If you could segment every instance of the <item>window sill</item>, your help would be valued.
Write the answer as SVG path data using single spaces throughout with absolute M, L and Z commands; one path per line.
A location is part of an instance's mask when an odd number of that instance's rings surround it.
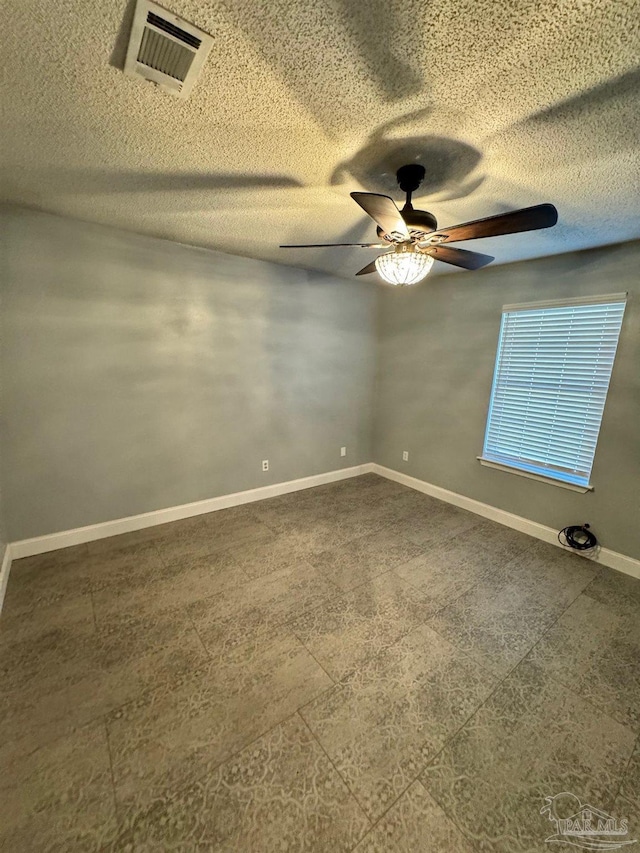
M 564 482 L 556 479 L 525 471 L 505 464 L 492 461 L 479 456 L 477 458 L 483 466 L 500 470 L 545 483 L 550 484 L 566 489 L 580 493 L 585 493 L 593 491 L 594 487 L 590 485 L 588 486 L 582 486 Z

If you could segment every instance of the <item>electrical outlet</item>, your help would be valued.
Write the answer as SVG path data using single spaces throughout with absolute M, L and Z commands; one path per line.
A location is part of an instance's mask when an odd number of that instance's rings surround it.
M 346 446 L 345 448 L 344 446 L 340 448 L 340 453 L 341 457 L 345 457 L 347 452 Z
M 402 456 L 403 461 L 405 461 L 405 462 L 409 460 L 409 452 L 407 451 L 403 451 Z
M 262 463 L 262 471 L 265 472 L 269 470 L 269 460 L 263 460 Z

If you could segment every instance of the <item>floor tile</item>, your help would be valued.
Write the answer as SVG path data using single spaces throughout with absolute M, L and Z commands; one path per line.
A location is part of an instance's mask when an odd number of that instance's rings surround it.
M 640 736 L 636 742 L 635 747 L 623 777 L 620 790 L 620 793 L 630 801 L 634 802 L 638 809 L 640 818 Z M 640 831 L 640 824 L 638 828 Z
M 276 850 L 291 851 L 350 851 L 369 828 L 367 819 L 301 719 L 296 715 L 274 728 L 219 768 L 175 793 L 159 800 L 151 814 L 139 818 L 120 846 L 121 850 L 176 851 L 214 850 L 271 853 Z
M 496 568 L 497 560 L 489 553 L 474 547 L 470 547 L 464 536 L 459 539 L 455 539 L 436 545 L 423 548 L 421 554 L 408 562 L 394 568 L 394 572 L 421 591 L 430 601 L 434 612 L 449 604 L 480 581 L 489 578 Z
M 337 548 L 341 546 L 352 539 L 357 538 L 358 532 L 351 527 L 337 524 L 333 518 L 328 518 L 324 520 L 316 520 L 312 523 L 290 527 L 286 532 L 300 542 L 308 547 L 312 554 L 318 554 L 328 549 Z
M 203 557 L 232 547 L 238 543 L 254 539 L 267 538 L 273 536 L 273 531 L 263 523 L 255 518 L 240 517 L 239 519 L 211 519 L 200 517 L 198 525 L 160 535 L 152 540 L 165 563 L 179 562 L 188 558 Z
M 529 656 L 533 661 L 619 721 L 640 731 L 640 622 L 637 611 L 614 610 L 610 606 L 583 594 L 577 598 L 535 646 Z
M 355 506 L 360 508 L 365 507 L 374 508 L 378 503 L 383 503 L 398 495 L 408 492 L 406 487 L 375 474 L 368 474 L 342 481 L 329 495 L 334 504 L 341 507 L 347 505 Z
M 203 514 L 199 517 L 201 526 L 219 535 L 233 535 L 241 541 L 247 538 L 252 538 L 255 527 L 261 528 L 262 523 L 256 510 L 257 502 L 251 502 Z
M 598 574 L 585 590 L 585 595 L 608 606 L 618 612 L 636 614 L 640 611 L 640 580 L 616 571 L 603 567 Z
M 116 836 L 117 830 L 108 748 L 104 724 L 100 722 L 77 731 L 71 737 L 60 739 L 13 764 L 0 775 L 0 848 L 13 853 L 30 853 L 34 851 L 96 851 Z
M 519 853 L 547 850 L 554 827 L 541 811 L 547 797 L 570 790 L 583 801 L 629 820 L 640 838 L 639 581 L 396 483 L 370 474 L 13 562 L 0 628 L 0 845 L 12 851 L 125 850 L 192 851 L 357 850 Z M 105 768 L 112 754 L 118 800 Z
M 0 700 L 0 756 L 7 758 L 29 753 L 35 748 L 71 732 L 79 726 L 139 696 L 151 688 L 178 683 L 209 659 L 188 615 L 178 612 L 168 612 L 148 618 L 122 618 L 105 621 L 93 636 L 74 637 L 68 642 L 69 660 L 65 666 L 52 665 L 46 675 L 23 682 L 18 690 L 2 693 Z
M 344 543 L 350 543 L 354 540 L 375 539 L 386 526 L 385 510 L 383 506 L 363 507 L 356 506 L 345 512 L 341 512 L 331 520 L 331 539 L 334 547 L 338 548 Z
M 451 505 L 431 499 L 420 503 L 403 504 L 399 502 L 394 508 L 393 517 L 389 517 L 389 529 L 411 542 L 418 545 L 423 546 L 448 540 L 473 528 L 480 523 L 481 518 L 474 514 Z
M 506 581 L 518 584 L 522 590 L 539 598 L 565 608 L 591 583 L 600 571 L 600 567 L 589 560 L 544 542 L 535 541 L 526 551 L 522 552 L 500 568 L 500 572 Z
M 441 511 L 446 505 L 441 501 L 431 496 L 413 489 L 401 486 L 396 491 L 385 498 L 383 505 L 390 518 L 401 519 L 407 517 L 417 520 L 422 517 L 432 517 Z
M 138 584 L 149 578 L 153 578 L 164 567 L 159 553 L 153 542 L 142 542 L 90 555 L 83 569 L 89 579 L 91 591 L 95 591 L 107 588 L 127 588 Z
M 306 563 L 311 555 L 323 546 L 317 537 L 313 535 L 306 536 L 303 531 L 291 531 L 275 535 L 272 539 L 247 542 L 227 552 L 232 555 L 235 562 L 249 579 L 255 579 L 279 570 L 294 567 L 302 563 Z
M 144 614 L 174 609 L 238 586 L 249 579 L 230 550 L 203 557 L 196 556 L 161 567 L 152 573 L 131 579 L 128 584 L 111 585 L 92 593 L 97 623 L 112 616 L 125 613 Z
M 627 834 L 620 839 L 630 842 L 640 843 L 640 803 L 637 801 L 631 801 L 622 795 L 618 795 L 610 812 L 618 821 L 626 820 L 627 824 Z M 629 845 L 632 851 L 633 846 Z
M 28 655 L 32 644 L 47 644 L 46 636 L 51 644 L 72 626 L 82 626 L 91 632 L 91 624 L 94 620 L 93 615 L 92 599 L 89 592 L 62 599 L 54 604 L 45 605 L 37 609 L 37 619 L 34 614 L 16 613 L 3 608 L 0 621 L 0 667 L 9 666 L 15 654 Z M 8 650 L 15 644 L 20 644 L 13 650 Z
M 237 647 L 215 663 L 206 663 L 181 689 L 152 691 L 140 699 L 113 712 L 107 719 L 119 809 L 128 822 L 164 791 L 194 780 L 213 769 L 229 756 L 333 685 L 331 680 L 291 632 L 279 628 L 273 633 Z
M 29 557 L 25 557 L 13 560 L 11 569 L 12 585 L 16 585 L 16 578 L 23 580 L 35 577 L 40 578 L 41 574 L 53 569 L 82 563 L 87 557 L 89 552 L 86 543 L 74 546 L 63 548 Z
M 392 533 L 382 531 L 375 535 L 359 538 L 311 557 L 309 561 L 342 590 L 349 590 L 385 572 L 414 558 L 423 552 L 421 548 L 400 538 Z
M 311 493 L 315 491 L 311 489 L 259 502 L 256 506 L 256 517 L 271 530 L 277 533 L 285 533 L 293 529 L 304 529 L 311 530 L 317 526 L 326 526 L 334 517 L 336 512 L 333 502 L 328 498 L 321 500 Z
M 291 623 L 291 628 L 319 662 L 334 679 L 339 680 L 363 663 L 367 658 L 380 652 L 425 621 L 430 613 L 425 597 L 391 572 L 378 577 L 348 593 L 344 593 L 301 616 Z
M 566 791 L 604 811 L 610 806 L 633 748 L 634 734 L 527 661 L 517 667 L 471 719 L 425 770 L 420 778 L 433 797 L 468 837 L 472 835 L 479 850 L 512 853 L 547 849 L 543 840 L 551 834 L 548 817 L 541 813 L 546 798 Z
M 441 503 L 417 492 L 407 492 L 406 494 L 395 496 L 389 500 L 381 503 L 378 508 L 383 514 L 381 526 L 408 541 L 414 542 L 417 532 L 422 544 L 431 536 L 435 535 L 431 526 L 436 516 L 442 512 Z
M 294 567 L 283 569 L 190 605 L 189 611 L 200 637 L 211 654 L 217 656 L 222 655 L 231 647 L 294 619 L 298 615 L 338 594 L 339 590 L 316 569 L 304 563 Z
M 559 616 L 563 609 L 563 604 L 550 601 L 546 593 L 541 596 L 528 586 L 516 581 L 498 584 L 492 576 L 483 580 L 431 617 L 429 624 L 439 633 L 483 665 L 505 675 L 517 662 L 521 660 Z
M 478 525 L 480 518 L 475 514 L 445 503 L 434 516 L 426 527 L 417 527 L 407 533 L 408 538 L 418 544 L 427 544 L 462 534 L 467 531 L 473 529 Z
M 355 495 L 345 489 L 337 490 L 334 483 L 329 486 L 314 488 L 300 493 L 300 499 L 294 506 L 290 506 L 286 509 L 292 518 L 312 522 L 314 518 L 321 520 L 331 520 L 341 513 L 352 511 L 357 507 Z
M 29 558 L 30 562 L 26 567 L 19 565 L 24 561 L 18 561 L 16 568 L 12 564 L 10 591 L 7 601 L 7 613 L 19 614 L 64 602 L 76 596 L 105 588 L 125 588 L 153 575 L 163 567 L 158 551 L 151 542 L 144 541 L 113 548 L 106 547 L 90 552 L 86 544 L 76 549 L 64 549 L 68 554 L 55 561 L 53 556 L 43 555 L 38 558 Z
M 299 524 L 312 524 L 317 521 L 330 522 L 337 532 L 345 527 L 345 534 L 354 535 L 351 529 L 356 522 L 361 525 L 360 532 L 356 528 L 355 535 L 363 535 L 370 529 L 381 506 L 388 497 L 403 489 L 403 487 L 374 475 L 374 479 L 362 484 L 357 483 L 362 477 L 354 478 L 296 493 L 296 501 L 285 500 L 285 496 L 260 503 L 258 512 L 265 522 L 276 527 L 283 532 L 294 519 Z
M 65 692 L 74 681 L 90 675 L 94 664 L 87 652 L 87 643 L 91 648 L 95 643 L 95 627 L 90 595 L 85 594 L 39 608 L 37 620 L 29 614 L 9 615 L 3 613 L 0 625 L 0 763 L 14 759 L 21 754 L 28 754 L 43 743 L 73 730 L 73 723 L 68 723 L 61 727 L 52 722 L 52 711 L 48 702 L 43 702 L 42 697 Z
M 298 492 L 293 495 L 287 495 L 259 502 L 256 512 L 259 519 L 264 524 L 274 533 L 284 533 L 295 527 L 302 527 L 313 524 L 314 520 L 319 521 L 322 517 L 303 503 L 302 492 Z
M 540 541 L 530 536 L 488 519 L 480 519 L 479 523 L 475 526 L 466 535 L 469 545 L 485 551 L 493 557 L 496 562 L 504 559 L 508 560 L 532 549 Z
M 418 775 L 427 762 L 463 724 L 495 687 L 498 680 L 426 626 L 421 626 L 375 657 L 369 659 L 343 681 L 303 709 L 301 713 L 364 810 L 375 821 Z
M 17 616 L 89 591 L 89 585 L 85 578 L 83 567 L 89 557 L 86 544 L 31 557 L 14 560 L 11 567 L 10 582 L 7 587 L 2 613 L 3 619 L 9 614 Z
M 178 676 L 183 668 L 190 667 L 204 659 L 204 651 L 201 642 L 185 609 L 179 608 L 150 614 L 120 613 L 101 620 L 97 627 L 97 660 L 101 670 L 121 673 L 125 678 L 134 673 L 142 674 L 148 669 L 150 680 Z
M 38 608 L 38 619 L 29 619 L 24 616 L 2 618 L 0 625 L 0 679 L 2 686 L 2 700 L 37 683 L 41 693 L 45 693 L 63 685 L 91 671 L 93 663 L 87 649 L 95 640 L 96 631 L 90 594 L 84 594 Z
M 474 853 L 473 848 L 453 822 L 449 819 L 420 782 L 416 780 L 359 844 L 354 853 L 418 853 L 422 851 L 430 853 Z

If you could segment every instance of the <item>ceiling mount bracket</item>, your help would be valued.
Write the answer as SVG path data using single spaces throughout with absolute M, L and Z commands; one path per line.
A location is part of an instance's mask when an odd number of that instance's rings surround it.
M 419 164 L 409 164 L 399 168 L 396 173 L 398 183 L 403 192 L 411 194 L 417 190 L 425 177 L 426 172 L 425 167 Z

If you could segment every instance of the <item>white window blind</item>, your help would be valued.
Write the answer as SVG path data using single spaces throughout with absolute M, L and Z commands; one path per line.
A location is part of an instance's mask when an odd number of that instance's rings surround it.
M 568 302 L 504 306 L 482 459 L 578 486 L 588 487 L 603 412 L 626 302 L 626 293 Z

